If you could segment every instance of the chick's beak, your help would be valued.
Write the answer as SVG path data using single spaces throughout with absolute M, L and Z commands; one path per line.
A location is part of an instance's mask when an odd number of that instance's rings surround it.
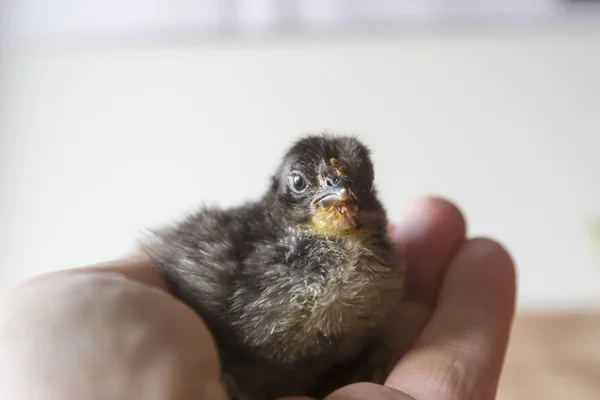
M 319 205 L 324 208 L 327 208 L 337 204 L 341 204 L 346 203 L 350 200 L 350 190 L 347 184 L 344 181 L 340 180 L 334 185 L 326 188 L 315 196 L 314 203 Z

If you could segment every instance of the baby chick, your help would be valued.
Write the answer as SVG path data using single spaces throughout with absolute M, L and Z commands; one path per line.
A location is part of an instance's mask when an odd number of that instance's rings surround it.
M 381 341 L 381 331 L 403 295 L 405 266 L 387 236 L 387 215 L 374 187 L 374 169 L 369 149 L 355 137 L 323 135 L 305 136 L 289 148 L 262 198 L 228 209 L 205 206 L 174 224 L 155 230 L 141 245 L 163 272 L 175 295 L 195 310 L 203 319 L 213 334 L 221 357 L 224 383 L 232 400 L 272 400 L 281 396 L 304 395 L 321 398 L 343 385 L 363 381 L 382 383 L 397 357 Z

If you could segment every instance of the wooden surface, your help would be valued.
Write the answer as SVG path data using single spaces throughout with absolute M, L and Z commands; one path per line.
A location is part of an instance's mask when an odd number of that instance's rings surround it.
M 579 400 L 600 400 L 600 309 L 596 312 L 589 312 L 554 314 L 522 314 L 517 316 L 513 329 L 512 337 L 498 394 L 497 400 L 564 400 L 568 399 Z

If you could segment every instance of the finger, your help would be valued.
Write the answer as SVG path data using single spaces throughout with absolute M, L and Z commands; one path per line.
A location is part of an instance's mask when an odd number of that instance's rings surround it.
M 83 270 L 92 271 L 115 272 L 139 283 L 166 291 L 169 291 L 167 281 L 161 272 L 146 253 L 139 252 L 135 252 L 120 259 L 98 264 L 83 268 Z
M 409 207 L 401 224 L 391 227 L 390 232 L 392 238 L 401 249 L 408 264 L 408 290 L 407 299 L 395 317 L 387 340 L 396 349 L 405 348 L 421 331 L 429 316 L 430 310 L 435 301 L 439 283 L 445 273 L 445 267 L 464 241 L 466 233 L 466 224 L 462 213 L 455 205 L 441 198 L 430 197 L 417 200 Z M 325 400 L 361 400 L 365 399 L 388 400 L 413 400 L 413 398 L 392 388 L 368 383 L 360 383 L 341 388 L 329 396 Z
M 398 354 L 402 354 L 410 347 L 421 332 L 428 320 L 436 300 L 439 283 L 445 274 L 447 265 L 465 239 L 466 229 L 465 219 L 459 209 L 451 203 L 441 198 L 431 197 L 417 200 L 408 208 L 406 216 L 401 224 L 391 229 L 391 236 L 402 249 L 408 264 L 407 279 L 407 293 L 404 300 L 391 319 L 386 334 L 385 340 Z
M 11 399 L 54 398 L 68 399 L 133 398 L 153 397 L 158 398 L 199 398 L 224 399 L 225 395 L 220 380 L 220 366 L 216 346 L 206 327 L 193 311 L 164 292 L 134 282 L 114 274 L 70 274 L 27 282 L 6 291 L 0 302 L 0 374 L 5 378 L 3 390 Z
M 451 263 L 443 283 L 437 308 L 415 346 L 405 354 L 388 379 L 386 385 L 404 392 L 419 400 L 466 400 L 471 399 L 486 400 L 495 398 L 499 376 L 503 363 L 515 306 L 515 275 L 513 261 L 504 248 L 496 242 L 485 239 L 474 239 L 465 243 Z
M 466 231 L 466 222 L 458 207 L 446 200 L 435 197 L 430 197 L 417 200 L 409 207 L 401 224 L 397 226 L 392 234 L 398 245 L 403 249 L 408 265 L 408 291 L 406 299 L 418 301 L 430 306 L 435 304 L 440 283 L 445 273 L 445 268 L 465 239 Z
M 168 285 L 163 275 L 146 254 L 137 252 L 118 259 L 80 267 L 55 271 L 30 278 L 26 282 L 36 282 L 63 276 L 70 276 L 76 274 L 87 273 L 108 273 L 117 274 L 135 282 L 141 283 L 147 286 L 165 291 L 169 291 Z
M 327 400 L 363 400 L 367 399 L 376 400 L 416 400 L 410 396 L 395 389 L 371 383 L 364 382 L 346 386 L 336 391 L 324 399 Z

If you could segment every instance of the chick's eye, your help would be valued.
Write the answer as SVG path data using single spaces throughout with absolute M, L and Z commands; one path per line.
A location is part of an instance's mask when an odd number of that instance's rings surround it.
M 299 193 L 303 192 L 307 187 L 307 183 L 304 177 L 298 172 L 294 172 L 290 175 L 289 179 L 291 188 L 296 192 Z

